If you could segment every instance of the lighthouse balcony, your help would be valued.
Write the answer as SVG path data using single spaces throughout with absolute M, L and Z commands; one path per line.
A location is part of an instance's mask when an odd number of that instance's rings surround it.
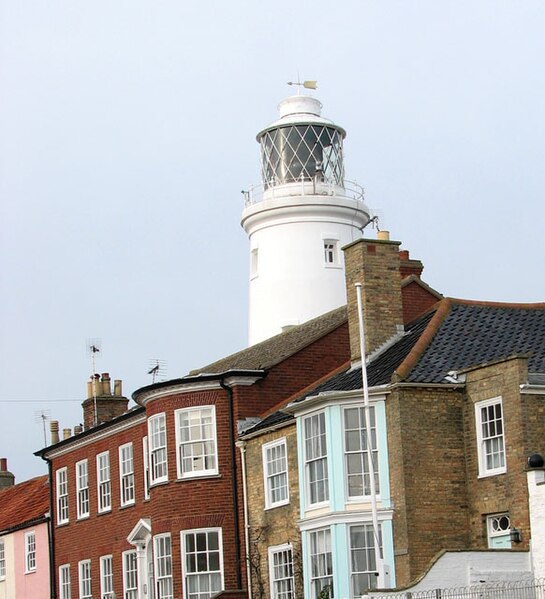
M 245 204 L 246 208 L 259 203 L 265 201 L 298 196 L 334 196 L 340 198 L 347 199 L 363 203 L 364 201 L 364 188 L 352 181 L 344 180 L 342 186 L 334 182 L 316 178 L 310 179 L 302 179 L 298 181 L 293 181 L 288 183 L 278 184 L 273 181 L 263 184 L 252 186 L 248 191 L 243 191 Z

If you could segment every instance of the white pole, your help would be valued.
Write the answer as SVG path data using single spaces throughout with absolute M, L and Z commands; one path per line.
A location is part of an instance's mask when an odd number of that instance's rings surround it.
M 252 584 L 251 559 L 250 551 L 249 524 L 248 504 L 247 487 L 246 462 L 246 442 L 242 441 L 239 441 L 235 444 L 239 447 L 241 454 L 242 477 L 243 487 L 243 495 L 244 529 L 246 561 L 248 592 L 248 599 L 253 599 Z
M 362 378 L 364 403 L 365 426 L 367 442 L 367 460 L 369 473 L 372 515 L 373 532 L 374 536 L 374 550 L 377 570 L 379 575 L 378 580 L 378 586 L 383 588 L 384 582 L 383 578 L 382 557 L 380 542 L 377 507 L 376 492 L 372 454 L 372 444 L 371 427 L 370 410 L 368 386 L 366 365 L 365 342 L 361 290 L 362 286 L 361 283 L 356 283 L 357 304 L 358 312 L 359 332 L 360 348 L 362 368 Z

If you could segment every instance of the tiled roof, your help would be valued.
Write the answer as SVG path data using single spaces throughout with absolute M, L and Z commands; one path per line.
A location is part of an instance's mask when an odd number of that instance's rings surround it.
M 201 368 L 191 371 L 189 375 L 195 375 L 201 373 L 219 373 L 234 369 L 245 369 L 250 370 L 267 369 L 279 363 L 345 323 L 347 319 L 346 305 L 336 309 L 257 344 Z
M 446 383 L 449 371 L 458 371 L 517 355 L 527 355 L 529 363 L 529 382 L 535 384 L 545 384 L 545 304 L 509 304 L 474 302 L 447 298 L 442 300 L 430 311 L 405 327 L 405 335 L 371 359 L 367 367 L 368 383 L 370 387 L 391 383 L 393 375 L 399 380 L 417 383 Z M 291 402 L 296 403 L 325 392 L 358 390 L 362 388 L 361 368 L 348 367 Z M 278 411 L 267 416 L 246 433 L 250 434 L 290 420 L 291 415 Z
M 49 492 L 48 477 L 44 475 L 18 484 L 4 489 L 0 491 L 0 532 L 7 531 L 18 528 L 23 528 L 26 523 L 30 524 L 44 518 L 45 514 L 49 511 Z
M 533 373 L 545 373 L 545 304 L 507 304 L 476 302 L 449 299 L 442 302 L 446 307 L 446 312 L 430 342 L 409 371 L 404 380 L 411 382 L 443 382 L 449 371 L 466 369 L 471 367 L 521 354 L 529 355 L 529 371 Z

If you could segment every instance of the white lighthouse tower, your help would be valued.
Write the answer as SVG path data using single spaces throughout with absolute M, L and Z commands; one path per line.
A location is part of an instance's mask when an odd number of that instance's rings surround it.
M 250 241 L 249 345 L 254 344 L 279 333 L 287 327 L 302 323 L 346 303 L 343 259 L 341 247 L 360 237 L 362 228 L 369 222 L 369 210 L 363 202 L 363 189 L 344 179 L 343 140 L 346 134 L 342 128 L 321 116 L 321 103 L 314 97 L 298 95 L 283 100 L 279 105 L 279 119 L 258 133 L 257 140 L 261 146 L 262 184 L 246 193 L 241 223 Z

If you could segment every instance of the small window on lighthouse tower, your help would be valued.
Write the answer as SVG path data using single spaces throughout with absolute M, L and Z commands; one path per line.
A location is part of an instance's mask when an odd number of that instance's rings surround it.
M 326 266 L 336 266 L 338 262 L 337 255 L 337 241 L 328 239 L 323 241 L 324 253 L 324 260 Z
M 258 250 L 259 249 L 255 248 L 251 250 L 251 255 L 250 276 L 252 278 L 257 277 L 258 273 Z

